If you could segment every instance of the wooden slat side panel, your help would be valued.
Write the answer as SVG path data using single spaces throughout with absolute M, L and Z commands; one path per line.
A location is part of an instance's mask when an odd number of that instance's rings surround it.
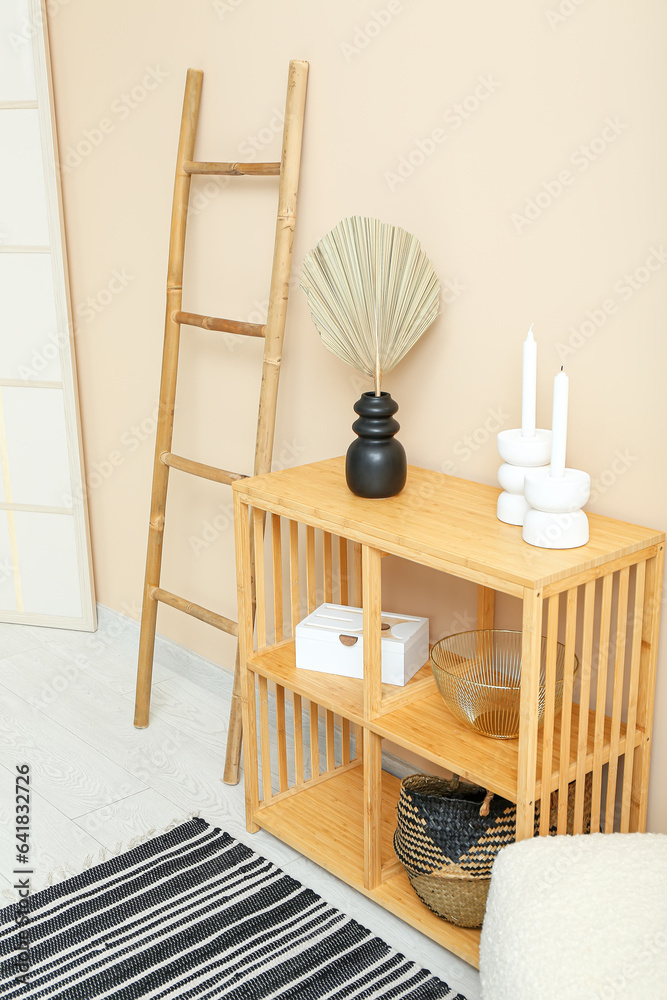
M 266 613 L 265 557 L 264 552 L 264 531 L 266 516 L 264 511 L 257 509 L 253 509 L 252 516 L 254 548 L 255 589 L 256 612 L 257 649 L 265 648 L 267 644 Z
M 524 592 L 522 624 L 522 661 L 520 703 L 519 738 L 517 773 L 517 840 L 533 837 L 534 829 L 537 746 L 538 729 L 537 725 L 542 632 L 543 599 L 541 595 L 527 588 Z
M 603 577 L 599 630 L 597 668 L 597 681 L 595 711 L 591 821 L 591 832 L 600 832 L 601 824 L 602 776 L 604 736 L 608 679 L 613 588 L 613 573 Z
M 339 537 L 339 581 L 340 603 L 345 606 L 349 603 L 348 596 L 349 592 L 348 579 L 348 543 L 347 539 L 343 537 Z
M 642 635 L 642 645 L 637 716 L 637 722 L 644 734 L 639 760 L 634 770 L 630 820 L 630 830 L 644 833 L 646 826 L 650 757 L 653 722 L 658 643 L 664 560 L 664 544 L 660 544 L 656 557 L 647 560 Z
M 652 558 L 658 552 L 658 544 L 653 544 L 643 548 L 636 550 L 614 559 L 608 560 L 594 567 L 577 573 L 575 578 L 567 577 L 560 581 L 549 584 L 543 588 L 545 597 L 557 592 L 563 592 L 574 585 L 582 586 L 591 581 L 600 579 L 617 572 L 626 567 L 631 567 L 638 563 Z
M 295 785 L 298 786 L 302 784 L 304 780 L 304 769 L 303 718 L 302 699 L 300 695 L 293 693 L 293 717 L 294 751 Z
M 334 771 L 325 771 L 313 778 L 307 779 L 304 783 L 299 786 L 294 785 L 289 787 L 283 792 L 278 792 L 274 794 L 270 802 L 265 804 L 261 804 L 259 808 L 260 818 L 260 824 L 264 826 L 262 812 L 267 809 L 271 809 L 275 804 L 291 798 L 304 791 L 306 792 L 313 788 L 339 776 L 351 770 L 361 770 L 359 762 L 354 761 L 349 764 L 344 766 L 340 764 Z
M 282 520 L 279 515 L 271 514 L 271 521 L 273 593 L 274 641 L 279 643 L 284 637 L 283 588 L 282 543 Z
M 299 522 L 289 520 L 289 562 L 290 584 L 290 614 L 292 637 L 294 637 L 296 626 L 300 620 L 300 584 L 299 561 Z
M 573 834 L 584 833 L 585 776 L 585 767 L 587 751 L 593 647 L 596 585 L 595 581 L 590 581 L 585 584 L 582 646 L 580 672 L 580 704 L 577 739 L 577 768 L 576 775 Z
M 322 533 L 323 559 L 323 568 L 324 586 L 323 591 L 325 603 L 333 603 L 333 556 L 332 535 L 326 531 Z
M 330 771 L 334 770 L 336 766 L 335 751 L 335 738 L 334 715 L 333 711 L 327 710 L 326 715 L 326 770 Z
M 282 686 L 276 685 L 276 731 L 278 758 L 279 791 L 282 792 L 286 790 L 288 786 L 287 747 L 286 727 L 285 704 L 285 690 Z
M 558 793 L 558 811 L 557 834 L 565 834 L 567 830 L 568 794 L 568 780 L 574 678 L 576 629 L 577 623 L 577 588 L 572 588 L 567 593 L 566 606 L 564 669 L 563 697 L 561 713 L 561 747 L 559 765 L 560 779 Z
M 259 674 L 258 679 L 259 701 L 259 726 L 262 784 L 262 803 L 270 802 L 272 795 L 271 763 L 270 746 L 270 735 L 268 701 L 268 687 L 266 678 Z
M 313 701 L 309 701 L 310 753 L 311 778 L 319 775 L 320 771 L 319 738 L 319 705 Z
M 354 735 L 354 753 L 351 749 L 351 755 L 352 759 L 362 758 L 363 754 L 364 730 L 359 724 L 353 724 L 352 728 Z
M 644 609 L 646 573 L 646 561 L 637 565 L 635 573 L 635 588 L 633 612 L 630 625 L 631 631 L 631 648 L 630 673 L 626 722 L 626 751 L 624 759 L 624 767 L 622 791 L 620 832 L 625 833 L 630 832 L 630 816 L 633 773 L 635 762 L 635 751 L 627 748 L 634 746 L 637 718 L 641 656 L 641 643 Z
M 362 547 L 360 543 L 354 542 L 352 546 L 352 602 L 352 606 L 358 607 L 362 605 Z
M 561 596 L 557 594 L 547 599 L 547 639 L 545 681 L 545 709 L 542 730 L 542 788 L 546 789 L 550 788 L 553 762 L 556 672 L 558 647 L 559 602 Z M 549 833 L 550 817 L 550 795 L 543 795 L 540 814 L 540 835 L 544 836 Z
M 307 592 L 307 606 L 309 614 L 316 609 L 317 605 L 316 557 L 315 550 L 315 529 L 309 525 L 306 528 L 306 570 Z
M 619 572 L 618 597 L 617 604 L 615 642 L 614 690 L 613 696 L 611 741 L 606 794 L 605 823 L 605 833 L 614 832 L 617 789 L 620 729 L 624 697 L 625 664 L 626 648 L 626 627 L 627 621 L 630 567 L 626 567 Z
M 349 763 L 351 759 L 350 748 L 350 723 L 348 719 L 342 717 L 341 724 L 342 752 L 342 763 L 345 764 Z

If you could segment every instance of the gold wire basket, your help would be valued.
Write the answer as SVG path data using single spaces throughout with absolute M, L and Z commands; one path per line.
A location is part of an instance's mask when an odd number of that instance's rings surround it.
M 517 738 L 519 731 L 519 706 L 521 675 L 522 635 L 520 631 L 485 629 L 458 633 L 442 639 L 433 646 L 431 652 L 431 664 L 435 680 L 441 695 L 453 714 L 485 736 L 504 739 Z M 555 712 L 560 711 L 562 704 L 565 654 L 563 643 L 557 643 L 555 671 Z M 542 637 L 539 684 L 538 725 L 542 721 L 545 707 L 546 637 Z M 579 660 L 574 656 L 574 673 L 578 668 Z

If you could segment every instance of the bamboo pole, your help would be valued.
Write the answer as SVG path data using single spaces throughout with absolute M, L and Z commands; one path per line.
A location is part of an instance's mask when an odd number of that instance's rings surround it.
M 248 163 L 234 162 L 194 161 L 189 161 L 184 164 L 187 174 L 239 176 L 243 175 L 256 176 L 279 176 L 281 168 L 281 162 Z
M 289 68 L 280 174 L 280 181 L 274 252 L 265 337 L 265 349 L 260 394 L 254 469 L 256 476 L 270 471 L 275 427 L 275 418 L 283 339 L 285 326 L 295 223 L 308 70 L 308 62 L 293 59 Z
M 225 632 L 233 636 L 238 636 L 238 623 L 187 600 L 161 588 L 152 588 L 151 597 L 157 602 L 166 604 Z
M 234 769 L 228 772 L 228 758 L 234 761 L 238 755 L 240 761 L 243 733 L 243 686 L 241 668 L 241 661 L 240 642 L 237 642 L 236 650 L 231 701 L 241 708 L 229 720 L 227 735 L 225 768 L 223 774 L 223 781 L 227 783 L 234 783 L 236 773 Z M 248 764 L 246 760 L 245 769 L 247 774 Z
M 180 328 L 171 316 L 181 309 L 183 265 L 190 177 L 184 169 L 184 163 L 193 157 L 203 77 L 202 71 L 189 69 L 187 74 L 178 149 L 171 221 L 167 283 L 167 302 L 157 430 L 153 472 L 152 495 L 140 635 L 134 724 L 138 729 L 148 726 L 158 602 L 151 593 L 160 583 L 165 511 L 169 469 L 161 460 L 161 454 L 171 451 L 177 378 Z
M 224 332 L 257 338 L 264 338 L 266 329 L 264 325 L 226 319 L 188 312 L 180 311 L 174 314 L 174 320 L 180 324 L 198 327 L 208 331 Z
M 235 481 L 247 478 L 244 474 L 234 473 L 191 460 L 170 452 L 166 452 L 160 455 L 160 461 L 167 466 L 189 474 L 225 485 L 230 485 Z
M 247 574 L 247 589 L 239 590 L 238 608 L 241 616 L 241 592 L 248 608 L 247 621 L 243 623 L 239 620 L 239 637 L 236 649 L 231 705 L 237 705 L 237 712 L 230 712 L 227 736 L 225 764 L 223 774 L 223 781 L 231 784 L 238 782 L 238 772 L 233 763 L 240 760 L 244 726 L 244 689 L 242 679 L 244 657 L 248 658 L 254 652 L 255 592 L 254 519 L 256 512 L 247 505 L 241 505 L 236 494 L 234 494 L 235 523 L 242 515 L 247 539 L 247 564 L 241 561 L 237 550 L 236 561 L 237 568 Z M 243 640 L 244 630 L 246 634 L 245 643 L 246 654 L 243 653 Z M 252 721 L 253 731 L 255 734 L 255 719 L 253 715 Z M 254 697 L 254 674 L 253 679 L 253 699 Z M 246 773 L 246 786 L 249 781 Z M 248 765 L 246 761 L 246 772 Z

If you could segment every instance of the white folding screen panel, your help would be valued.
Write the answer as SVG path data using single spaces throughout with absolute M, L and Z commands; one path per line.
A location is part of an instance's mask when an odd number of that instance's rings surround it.
M 96 625 L 71 320 L 46 19 L 43 0 L 0 0 L 0 620 L 93 630 Z

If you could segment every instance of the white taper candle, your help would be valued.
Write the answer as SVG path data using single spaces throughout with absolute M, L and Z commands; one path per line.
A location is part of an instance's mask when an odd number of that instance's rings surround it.
M 521 432 L 523 437 L 534 437 L 536 428 L 536 391 L 537 369 L 537 351 L 531 325 L 523 345 L 522 408 L 522 423 Z
M 567 434 L 569 379 L 561 366 L 561 370 L 554 378 L 552 429 L 551 477 L 562 477 L 565 473 Z

